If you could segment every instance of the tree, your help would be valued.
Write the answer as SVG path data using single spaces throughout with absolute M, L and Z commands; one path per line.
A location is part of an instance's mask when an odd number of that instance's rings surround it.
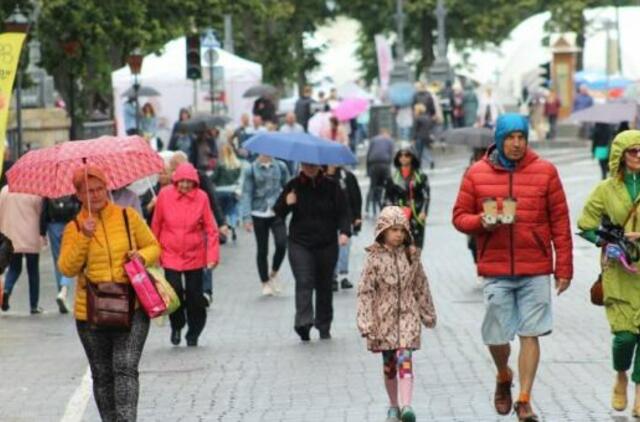
M 536 8 L 539 0 L 490 0 L 484 1 L 450 0 L 445 3 L 448 10 L 447 23 L 447 39 L 458 47 L 475 47 L 498 43 L 507 37 L 510 31 Z M 360 43 L 357 52 L 363 64 L 363 76 L 370 83 L 377 74 L 374 36 L 381 33 L 387 35 L 395 33 L 396 23 L 394 19 L 396 0 L 377 1 L 373 5 L 367 0 L 344 0 L 337 2 L 341 12 L 361 22 Z M 407 51 L 416 51 L 418 58 L 414 64 L 416 76 L 425 73 L 435 58 L 434 54 L 436 22 L 434 11 L 437 4 L 436 0 L 407 0 L 405 4 L 404 11 L 407 16 L 404 35 Z

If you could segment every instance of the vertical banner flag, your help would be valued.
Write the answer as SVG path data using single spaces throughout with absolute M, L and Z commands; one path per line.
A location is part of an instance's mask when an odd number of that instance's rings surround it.
M 2 165 L 6 141 L 6 132 L 13 85 L 20 56 L 21 50 L 26 34 L 22 33 L 2 33 L 0 36 L 0 175 L 2 172 Z
M 389 85 L 390 75 L 393 65 L 391 48 L 386 38 L 381 34 L 377 34 L 374 39 L 375 41 L 376 52 L 378 65 L 380 85 L 383 91 L 386 91 Z

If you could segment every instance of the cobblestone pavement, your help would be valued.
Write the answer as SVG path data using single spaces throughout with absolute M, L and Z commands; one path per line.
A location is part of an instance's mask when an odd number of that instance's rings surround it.
M 261 298 L 254 260 L 254 241 L 248 234 L 240 234 L 237 244 L 222 247 L 222 264 L 215 273 L 214 303 L 199 348 L 171 347 L 168 327 L 153 325 L 141 365 L 140 421 L 293 421 L 354 422 L 385 420 L 386 397 L 382 382 L 380 356 L 368 353 L 355 327 L 355 291 L 340 291 L 334 296 L 335 318 L 331 341 L 320 341 L 315 331 L 310 344 L 302 344 L 292 330 L 294 312 L 292 278 L 287 264 L 280 274 L 286 288 L 281 297 Z M 442 157 L 435 171 L 431 172 L 433 199 L 423 257 L 439 313 L 439 327 L 424 332 L 423 347 L 415 356 L 416 382 L 414 407 L 420 421 L 494 421 L 513 420 L 515 416 L 497 417 L 492 408 L 494 369 L 478 332 L 484 308 L 465 238 L 450 225 L 451 209 L 467 157 L 456 155 Z M 56 313 L 50 255 L 41 255 L 43 316 L 28 316 L 26 278 L 19 280 L 12 298 L 12 309 L 0 317 L 0 421 L 99 421 L 87 379 L 87 363 L 78 340 L 72 318 Z M 629 413 L 613 413 L 608 406 L 613 375 L 609 362 L 610 335 L 602 310 L 588 304 L 588 289 L 596 274 L 596 250 L 577 238 L 575 242 L 575 280 L 570 290 L 555 300 L 555 331 L 542 340 L 542 360 L 533 395 L 534 405 L 545 421 L 625 421 Z M 542 152 L 559 166 L 570 203 L 573 223 L 589 191 L 598 180 L 599 171 L 586 149 L 550 149 Z M 371 241 L 372 220 L 367 220 L 362 234 L 354 240 L 351 280 L 356 282 L 363 258 L 363 247 Z

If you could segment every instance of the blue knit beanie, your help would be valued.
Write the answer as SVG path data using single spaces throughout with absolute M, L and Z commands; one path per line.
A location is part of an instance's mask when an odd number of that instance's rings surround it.
M 500 162 L 506 169 L 511 170 L 515 169 L 516 162 L 508 159 L 504 152 L 504 142 L 507 136 L 514 132 L 522 132 L 528 142 L 528 137 L 529 121 L 525 116 L 515 113 L 508 113 L 499 116 L 497 120 L 494 136 L 496 147 L 498 151 L 498 157 Z

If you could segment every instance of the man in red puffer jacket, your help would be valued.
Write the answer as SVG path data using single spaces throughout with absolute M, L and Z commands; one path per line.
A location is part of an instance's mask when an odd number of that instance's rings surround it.
M 511 386 L 513 374 L 508 365 L 511 341 L 518 335 L 520 339 L 520 395 L 514 407 L 520 421 L 538 421 L 530 406 L 530 395 L 540 356 L 538 337 L 550 333 L 552 329 L 550 274 L 554 273 L 557 292 L 561 293 L 569 287 L 572 276 L 572 243 L 568 207 L 557 169 L 528 148 L 528 120 L 519 114 L 503 114 L 497 121 L 494 146 L 490 147 L 485 157 L 470 167 L 465 173 L 453 211 L 453 224 L 459 231 L 474 236 L 477 243 L 477 262 L 479 275 L 485 277 L 484 288 L 486 311 L 482 326 L 483 341 L 487 344 L 498 371 L 494 404 L 498 413 L 506 416 L 512 409 Z

